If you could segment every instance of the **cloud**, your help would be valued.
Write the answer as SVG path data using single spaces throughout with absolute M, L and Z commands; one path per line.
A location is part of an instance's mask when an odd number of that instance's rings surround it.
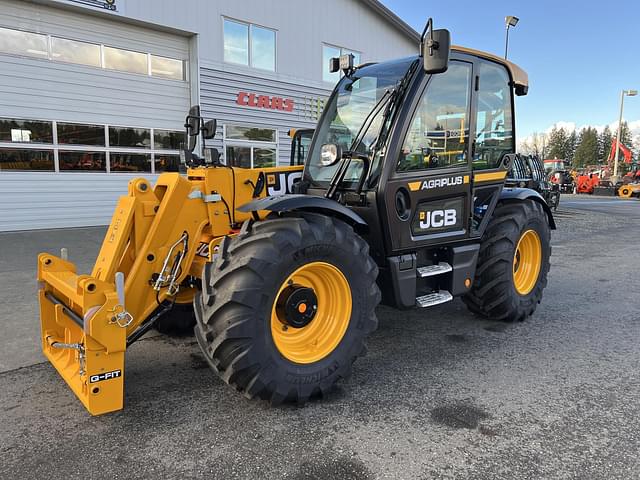
M 549 134 L 553 129 L 554 128 L 558 129 L 562 128 L 566 131 L 571 132 L 575 130 L 576 130 L 576 124 L 573 122 L 561 121 L 559 121 L 548 127 L 545 131 L 546 134 Z

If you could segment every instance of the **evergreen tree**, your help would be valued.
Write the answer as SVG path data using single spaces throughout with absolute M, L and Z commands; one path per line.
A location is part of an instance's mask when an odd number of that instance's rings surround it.
M 604 163 L 606 163 L 610 153 L 613 136 L 609 127 L 610 126 L 605 126 L 605 127 L 599 136 L 599 153 L 598 158 Z
M 598 156 L 599 155 L 598 134 L 595 128 L 587 127 L 581 131 L 579 144 L 576 150 L 574 160 L 574 166 L 581 169 L 587 165 L 597 164 Z
M 621 129 L 621 143 L 627 147 L 627 148 L 632 149 L 633 147 L 632 135 L 627 122 L 623 121 Z
M 568 136 L 564 128 L 557 128 L 554 126 L 548 138 L 547 145 L 547 157 L 551 159 L 566 159 L 566 152 L 567 146 Z
M 577 134 L 574 129 L 570 134 L 568 134 L 566 143 L 565 148 L 564 158 L 565 158 L 567 162 L 572 164 L 575 155 L 575 151 L 577 147 L 578 143 L 578 138 Z

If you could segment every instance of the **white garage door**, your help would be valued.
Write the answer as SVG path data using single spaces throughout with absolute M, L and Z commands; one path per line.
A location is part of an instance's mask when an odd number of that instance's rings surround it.
M 190 91 L 188 75 L 189 38 L 98 16 L 26 2 L 0 0 L 0 170 L 0 231 L 108 224 L 117 197 L 126 192 L 129 179 L 140 175 L 152 177 L 163 170 L 168 161 L 176 157 L 182 137 L 183 120 L 190 103 Z

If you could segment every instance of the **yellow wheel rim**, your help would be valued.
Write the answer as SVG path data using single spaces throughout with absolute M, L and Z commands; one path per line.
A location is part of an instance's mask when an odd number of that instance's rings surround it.
M 631 197 L 632 193 L 632 192 L 631 188 L 626 187 L 622 187 L 619 192 L 619 196 L 627 198 Z
M 518 243 L 514 254 L 513 267 L 513 276 L 515 289 L 521 295 L 527 295 L 532 291 L 538 279 L 542 262 L 542 247 L 539 235 L 533 230 L 527 230 L 522 235 Z
M 280 286 L 272 308 L 271 321 L 271 331 L 273 340 L 278 350 L 287 359 L 298 364 L 308 364 L 319 361 L 331 354 L 341 341 L 349 325 L 352 309 L 351 289 L 347 280 L 340 270 L 331 264 L 323 262 L 313 262 L 296 269 Z M 317 308 L 311 322 L 300 328 L 295 328 L 289 325 L 281 309 L 276 308 L 277 302 L 286 300 L 283 296 L 287 294 L 287 287 L 311 288 L 317 300 Z M 295 308 L 303 315 L 309 308 L 306 304 L 302 303 Z

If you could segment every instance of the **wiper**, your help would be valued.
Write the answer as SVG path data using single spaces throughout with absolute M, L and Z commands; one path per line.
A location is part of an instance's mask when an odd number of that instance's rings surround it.
M 392 98 L 394 90 L 387 89 L 365 118 L 352 143 L 349 151 L 355 151 L 359 147 L 375 118 L 385 105 L 388 100 Z
M 393 99 L 388 104 L 382 119 L 381 130 L 376 142 L 372 150 L 371 154 L 372 162 L 375 158 L 375 154 L 383 145 L 386 139 L 386 135 L 389 132 L 384 132 L 385 125 L 389 119 L 396 104 L 403 96 L 411 80 L 419 62 L 417 59 L 411 65 L 403 77 L 394 91 Z M 380 170 L 378 168 L 378 173 L 370 178 L 368 182 L 369 185 L 373 184 L 376 180 Z

